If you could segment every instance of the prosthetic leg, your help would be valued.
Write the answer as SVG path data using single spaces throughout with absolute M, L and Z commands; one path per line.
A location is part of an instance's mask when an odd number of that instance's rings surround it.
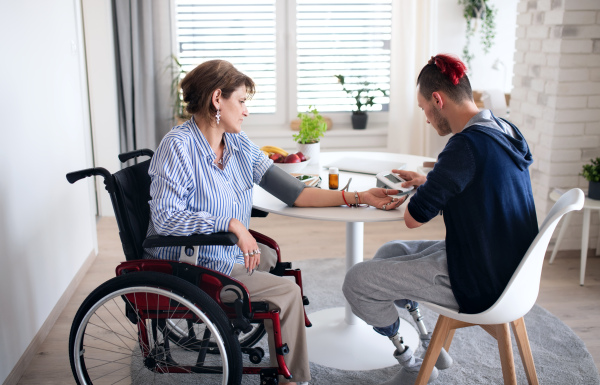
M 417 302 L 404 299 L 395 301 L 395 304 L 400 307 L 403 307 L 408 310 L 418 328 L 420 340 L 424 349 L 421 357 L 424 357 L 425 354 L 430 342 L 432 333 L 428 333 L 421 316 Z M 452 358 L 443 347 L 435 365 L 436 369 L 443 370 L 448 368 L 454 363 Z
M 400 323 L 400 317 L 392 325 L 385 327 L 373 327 L 376 332 L 389 338 L 395 347 L 394 355 L 401 367 L 400 371 L 393 377 L 382 385 L 390 385 L 411 384 L 415 382 L 423 361 L 422 358 L 416 357 L 409 346 L 404 345 L 402 337 L 398 334 Z M 428 382 L 434 381 L 439 375 L 437 368 L 434 367 Z

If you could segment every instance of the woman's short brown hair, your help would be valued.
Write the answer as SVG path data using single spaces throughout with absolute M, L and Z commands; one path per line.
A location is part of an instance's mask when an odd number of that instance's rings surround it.
M 215 90 L 220 89 L 222 97 L 226 99 L 230 98 L 232 93 L 241 86 L 245 84 L 247 96 L 249 99 L 255 94 L 255 84 L 252 79 L 239 71 L 230 63 L 224 60 L 210 60 L 199 65 L 187 74 L 181 82 L 181 86 L 183 93 L 184 102 L 187 102 L 186 111 L 190 114 L 195 114 L 209 124 L 216 114 L 216 109 L 212 102 L 212 95 Z

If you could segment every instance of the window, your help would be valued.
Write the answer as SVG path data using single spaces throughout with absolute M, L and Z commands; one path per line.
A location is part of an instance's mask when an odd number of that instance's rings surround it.
M 184 71 L 189 71 L 200 63 L 213 59 L 223 59 L 231 62 L 241 71 L 251 77 L 257 84 L 258 92 L 252 102 L 252 113 L 276 113 L 276 48 L 275 39 L 276 33 L 275 0 L 252 1 L 234 0 L 221 0 L 217 2 L 186 0 L 177 0 L 176 20 L 178 53 Z
M 352 100 L 342 89 L 334 75 L 339 74 L 345 76 L 349 89 L 356 88 L 352 83 L 367 81 L 375 86 L 389 91 L 390 67 L 391 14 L 391 1 L 341 1 L 297 0 L 296 25 L 297 101 L 298 111 L 305 111 L 309 105 L 317 105 L 320 111 L 351 111 L 354 105 Z M 376 100 L 377 104 L 369 110 L 382 110 L 382 104 L 388 104 L 390 99 L 383 97 Z
M 338 112 L 347 117 L 347 111 L 353 110 L 353 100 L 342 89 L 334 75 L 343 74 L 349 83 L 368 81 L 375 87 L 389 90 L 392 0 L 357 0 L 351 1 L 329 0 L 261 0 L 257 1 L 237 0 L 203 1 L 199 0 L 176 0 L 176 30 L 179 58 L 186 71 L 204 61 L 219 58 L 230 61 L 240 70 L 253 78 L 257 85 L 257 94 L 248 104 L 251 114 L 247 122 L 252 125 L 253 114 L 260 114 L 260 124 L 283 125 L 296 117 L 298 111 L 305 111 L 310 104 L 331 116 Z M 389 102 L 387 97 L 375 98 L 376 104 L 368 110 L 385 111 Z

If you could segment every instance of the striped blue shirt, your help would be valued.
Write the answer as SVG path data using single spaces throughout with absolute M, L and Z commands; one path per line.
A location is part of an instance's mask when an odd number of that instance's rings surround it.
M 267 169 L 272 165 L 272 160 L 268 159 L 244 132 L 237 134 L 226 133 L 224 137 L 223 171 L 214 163 L 216 156 L 206 139 L 191 118 L 182 125 L 174 127 L 163 139 L 157 149 L 150 163 L 149 174 L 152 180 L 150 190 L 151 199 L 149 203 L 151 216 L 147 235 L 164 235 L 187 236 L 193 234 L 206 234 L 228 230 L 231 219 L 236 218 L 248 228 L 250 219 L 252 204 L 252 194 L 254 183 L 259 183 Z M 235 263 L 244 264 L 243 254 L 237 246 L 214 246 L 200 246 L 197 264 L 229 275 Z M 181 248 L 176 247 L 146 249 L 147 258 L 178 260 Z

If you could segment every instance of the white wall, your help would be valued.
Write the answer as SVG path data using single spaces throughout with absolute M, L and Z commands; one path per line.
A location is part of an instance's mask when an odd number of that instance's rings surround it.
M 509 93 L 512 88 L 512 76 L 514 61 L 517 8 L 518 0 L 491 0 L 490 3 L 497 9 L 496 20 L 496 37 L 488 55 L 484 53 L 480 41 L 480 29 L 477 30 L 471 42 L 471 51 L 474 55 L 469 72 L 469 77 L 473 90 L 481 90 L 493 88 L 499 88 Z M 465 41 L 465 30 L 466 24 L 461 7 L 456 0 L 439 0 L 438 7 L 439 15 L 438 34 L 437 39 L 439 52 L 446 52 L 461 56 Z M 506 77 L 501 70 L 495 70 L 491 67 L 497 58 L 506 66 Z
M 512 88 L 512 78 L 514 61 L 517 8 L 518 0 L 492 0 L 489 2 L 497 8 L 496 21 L 496 35 L 493 46 L 488 54 L 484 53 L 480 41 L 480 30 L 476 32 L 471 42 L 470 51 L 474 56 L 468 74 L 473 90 L 501 89 L 505 92 L 510 92 Z M 434 37 L 436 48 L 434 53 L 448 53 L 461 57 L 465 41 L 465 34 L 466 22 L 463 16 L 462 6 L 455 0 L 439 0 L 437 6 L 437 33 Z M 436 135 L 430 135 L 429 139 L 427 156 L 436 157 L 446 144 L 449 137 L 440 137 Z M 492 65 L 498 59 L 505 65 L 505 71 L 492 69 Z
M 82 45 L 79 0 L 26 0 L 3 2 L 0 7 L 0 53 L 0 127 L 2 146 L 0 157 L 2 172 L 0 181 L 0 283 L 0 383 L 5 380 L 48 316 L 86 258 L 96 247 L 93 182 L 80 182 L 71 186 L 65 179 L 66 172 L 91 166 L 90 133 Z

